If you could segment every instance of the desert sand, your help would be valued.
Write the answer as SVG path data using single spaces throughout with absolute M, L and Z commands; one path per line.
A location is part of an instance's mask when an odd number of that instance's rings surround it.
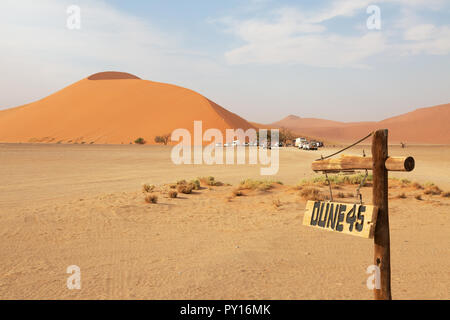
M 422 108 L 397 116 L 376 122 L 349 122 L 349 123 L 327 120 L 311 118 L 303 118 L 292 115 L 272 124 L 273 127 L 283 127 L 291 130 L 296 133 L 315 137 L 323 140 L 346 143 L 355 141 L 365 136 L 371 131 L 381 128 L 389 129 L 389 140 L 391 143 L 424 144 L 450 144 L 450 127 L 448 123 L 450 120 L 450 103 L 437 106 Z
M 230 197 L 235 185 L 245 178 L 261 179 L 258 165 L 221 166 L 194 165 L 174 165 L 169 161 L 170 147 L 121 145 L 0 144 L 0 299 L 293 299 L 372 299 L 372 292 L 366 288 L 366 269 L 372 262 L 374 241 L 310 228 L 301 224 L 306 201 L 291 186 L 303 179 L 316 176 L 310 169 L 310 163 L 320 155 L 334 152 L 332 147 L 318 152 L 284 148 L 280 149 L 280 171 L 271 178 L 284 184 L 266 192 L 253 192 L 241 197 Z M 393 185 L 390 191 L 392 289 L 393 299 L 449 299 L 450 274 L 448 270 L 450 259 L 448 248 L 450 237 L 448 232 L 450 199 L 441 196 L 423 195 L 423 201 L 413 198 L 422 191 Z M 391 145 L 390 150 L 394 156 L 411 155 L 417 160 L 414 172 L 391 175 L 420 182 L 434 182 L 446 191 L 450 191 L 450 146 L 408 146 L 405 150 Z M 232 186 L 207 187 L 172 200 L 161 193 L 157 204 L 146 204 L 142 190 L 142 183 L 159 185 L 209 175 Z M 77 264 L 81 269 L 82 290 L 68 290 L 66 267 Z M 370 146 L 360 146 L 347 153 L 361 154 L 363 149 L 369 154 Z M 370 203 L 371 188 L 363 187 L 364 200 Z M 345 186 L 345 193 L 356 191 L 353 186 Z M 397 198 L 400 193 L 406 193 L 406 198 Z
M 193 131 L 194 120 L 202 120 L 204 130 L 211 128 L 219 129 L 224 133 L 226 129 L 233 128 L 249 129 L 253 127 L 247 121 L 216 104 L 198 93 L 188 89 L 173 85 L 144 80 L 130 74 L 119 72 L 102 72 L 88 77 L 69 86 L 41 100 L 22 106 L 0 111 L 0 142 L 41 143 L 116 144 L 131 144 L 140 136 L 149 144 L 156 144 L 154 138 L 159 135 L 171 134 L 177 127 Z

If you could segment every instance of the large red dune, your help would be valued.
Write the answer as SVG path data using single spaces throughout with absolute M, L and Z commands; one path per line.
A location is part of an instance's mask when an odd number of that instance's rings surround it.
M 245 130 L 254 127 L 242 118 L 230 112 L 196 92 L 179 86 L 143 80 L 131 74 L 119 72 L 103 72 L 92 75 L 65 88 L 41 100 L 22 106 L 0 111 L 0 142 L 24 142 L 71 143 L 127 144 L 141 137 L 153 145 L 155 136 L 169 134 L 176 128 L 186 128 L 192 133 L 194 120 L 202 120 L 203 129 L 216 128 L 225 133 L 225 129 L 234 129 L 241 128 Z
M 379 129 L 389 129 L 389 142 L 394 143 L 400 142 L 418 144 L 450 144 L 450 103 L 431 107 L 421 108 L 411 112 L 390 118 L 377 122 L 358 122 L 346 123 L 327 120 L 307 118 L 302 118 L 295 116 L 289 116 L 281 120 L 270 125 L 273 127 L 283 127 L 295 132 L 329 141 L 341 142 L 346 143 L 358 140 L 374 130 Z

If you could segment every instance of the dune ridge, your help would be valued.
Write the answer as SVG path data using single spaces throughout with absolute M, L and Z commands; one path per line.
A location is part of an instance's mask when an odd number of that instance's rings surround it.
M 328 120 L 309 118 L 302 118 L 291 115 L 281 120 L 268 125 L 274 127 L 279 128 L 283 127 L 301 134 L 331 141 L 348 143 L 364 136 L 370 132 L 377 129 L 389 129 L 389 140 L 392 144 L 401 142 L 419 144 L 450 144 L 450 127 L 448 124 L 450 121 L 450 104 L 441 105 L 416 109 L 416 110 L 380 121 L 366 122 L 352 122 L 348 123 Z
M 0 111 L 0 142 L 25 142 L 107 144 L 130 144 L 139 137 L 144 138 L 148 144 L 155 144 L 154 137 L 158 135 L 169 134 L 176 128 L 185 128 L 193 133 L 193 121 L 203 120 L 203 130 L 214 128 L 221 130 L 241 128 L 246 130 L 253 127 L 247 121 L 223 108 L 195 91 L 174 85 L 144 80 L 130 74 L 117 72 L 102 72 L 81 80 L 41 100 L 22 106 L 6 110 Z

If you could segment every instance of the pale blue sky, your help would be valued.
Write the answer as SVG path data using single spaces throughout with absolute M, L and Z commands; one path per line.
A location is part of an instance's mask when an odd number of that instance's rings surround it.
M 49 0 L 2 0 L 0 4 L 0 109 L 16 106 L 39 99 L 93 73 L 108 70 L 126 71 L 149 80 L 171 83 L 190 88 L 249 120 L 266 123 L 276 121 L 290 114 L 346 121 L 379 120 L 417 108 L 450 102 L 450 2 L 443 0 L 384 0 L 378 1 L 356 0 L 326 1 L 248 0 L 151 0 L 147 1 Z M 73 4 L 81 8 L 81 30 L 70 30 L 66 27 L 67 7 Z M 369 5 L 378 5 L 381 13 L 381 30 L 369 30 L 365 24 L 370 15 L 365 11 Z

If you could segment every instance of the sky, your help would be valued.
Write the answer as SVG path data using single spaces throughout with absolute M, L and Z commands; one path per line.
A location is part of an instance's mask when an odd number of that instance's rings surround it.
M 1 0 L 0 7 L 0 109 L 14 107 L 38 100 L 94 73 L 110 70 L 133 73 L 143 79 L 174 84 L 192 89 L 250 121 L 270 123 L 291 115 L 346 121 L 376 121 L 424 107 L 450 103 L 450 0 L 381 0 L 377 1 L 355 0 L 326 1 L 260 0 L 107 0 Z M 67 27 L 74 17 L 71 5 L 80 8 L 79 28 Z

